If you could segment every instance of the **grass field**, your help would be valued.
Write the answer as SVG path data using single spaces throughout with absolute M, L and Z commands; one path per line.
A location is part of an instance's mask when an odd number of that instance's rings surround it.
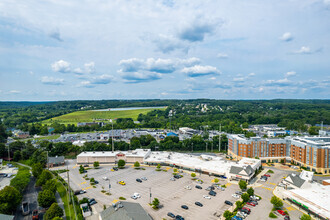
M 140 113 L 145 114 L 150 111 L 155 110 L 152 108 L 148 109 L 136 109 L 132 110 L 114 111 L 78 111 L 63 115 L 46 120 L 41 123 L 48 124 L 50 124 L 54 122 L 57 122 L 63 124 L 75 124 L 79 122 L 91 122 L 95 120 L 96 119 L 103 119 L 101 120 L 97 120 L 95 121 L 102 122 L 109 122 L 109 119 L 122 118 L 132 118 L 133 120 L 137 120 L 137 118 Z M 166 109 L 164 108 L 158 108 L 156 109 L 162 110 Z

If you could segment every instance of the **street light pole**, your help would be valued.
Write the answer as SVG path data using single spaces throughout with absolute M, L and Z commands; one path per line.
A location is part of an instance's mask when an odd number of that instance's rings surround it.
M 151 187 L 149 188 L 150 196 L 150 202 L 149 202 L 151 205 L 151 198 L 152 196 L 151 191 Z

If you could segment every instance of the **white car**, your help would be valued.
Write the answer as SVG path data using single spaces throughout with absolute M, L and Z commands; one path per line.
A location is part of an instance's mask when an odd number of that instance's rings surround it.
M 261 199 L 259 197 L 254 195 L 255 196 L 250 196 L 250 200 L 251 199 L 258 201 Z
M 241 198 L 240 197 L 240 196 L 236 194 L 232 194 L 232 198 L 233 197 L 237 199 Z
M 203 198 L 207 199 L 211 199 L 211 197 L 207 195 L 203 195 Z
M 243 212 L 237 212 L 237 215 L 242 218 L 246 218 L 247 216 L 247 214 Z
M 183 188 L 190 190 L 192 189 L 191 186 L 186 186 Z
M 170 180 L 172 181 L 176 181 L 174 177 L 171 177 Z
M 141 197 L 139 193 L 135 193 L 132 195 L 136 197 L 139 198 Z
M 133 195 L 130 197 L 135 200 L 138 198 L 139 197 L 137 197 Z
M 143 177 L 139 179 L 146 181 L 148 179 L 145 177 Z
M 108 180 L 108 177 L 103 177 L 103 180 Z

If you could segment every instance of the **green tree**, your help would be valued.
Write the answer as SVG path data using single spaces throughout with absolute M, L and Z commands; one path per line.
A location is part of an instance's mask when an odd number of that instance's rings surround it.
M 300 220 L 312 220 L 311 216 L 307 215 L 308 214 L 303 214 L 300 218 Z
M 139 168 L 140 166 L 140 164 L 137 160 L 134 164 L 135 169 L 136 168 Z
M 191 173 L 191 177 L 194 177 L 192 178 L 196 177 L 196 174 L 195 173 Z
M 11 179 L 10 183 L 10 187 L 11 186 L 15 188 L 21 193 L 23 193 L 24 189 L 26 188 L 30 181 L 30 176 L 31 176 L 28 168 L 24 167 L 21 167 L 17 173 L 15 178 Z
M 13 159 L 15 161 L 19 161 L 21 159 L 22 155 L 21 156 L 21 151 L 17 150 L 14 152 Z
M 274 207 L 275 208 L 279 208 L 283 206 L 283 203 L 281 199 L 275 196 L 273 196 L 270 201 L 272 203 Z
M 38 202 L 41 207 L 45 208 L 49 208 L 52 204 L 56 202 L 56 200 L 55 196 L 53 192 L 49 190 L 44 190 L 40 192 L 39 191 L 38 198 Z
M 154 200 L 152 202 L 153 208 L 158 208 L 158 207 L 160 203 L 158 198 L 154 198 Z
M 239 186 L 241 190 L 245 190 L 247 188 L 247 184 L 246 181 L 240 180 L 239 182 Z
M 244 203 L 240 201 L 236 201 L 236 206 L 239 210 L 240 209 L 243 207 Z
M 244 203 L 245 202 L 249 201 L 249 194 L 247 193 L 245 193 L 241 195 L 241 197 Z
M 52 179 L 53 177 L 50 171 L 48 170 L 43 170 L 38 179 L 37 180 L 36 184 L 37 186 L 41 186 L 45 184 L 48 180 Z
M 97 161 L 96 160 L 93 164 L 94 168 L 98 168 L 99 166 L 99 162 Z
M 85 170 L 83 166 L 81 164 L 79 168 L 79 172 L 80 174 L 84 173 Z
M 59 207 L 60 206 L 56 203 L 53 203 L 50 207 L 46 212 L 44 218 L 45 216 L 45 220 L 52 220 L 56 217 L 62 217 L 64 214 L 63 209 Z
M 55 179 L 51 179 L 47 181 L 42 187 L 43 190 L 48 190 L 54 193 L 55 195 L 56 191 L 56 181 Z
M 254 190 L 251 186 L 247 191 L 247 193 L 250 195 L 248 196 L 253 196 L 254 194 Z
M 51 220 L 63 220 L 63 218 L 61 217 L 55 217 Z M 78 219 L 80 219 L 79 217 Z
M 217 183 L 219 182 L 219 179 L 218 178 L 214 178 L 214 182 Z
M 41 174 L 43 170 L 43 167 L 41 163 L 36 163 L 32 165 L 32 173 L 34 177 L 38 178 Z
M 224 216 L 226 220 L 231 219 L 232 215 L 232 214 L 233 213 L 228 210 L 226 210 L 223 215 Z
M 312 135 L 318 135 L 319 129 L 319 127 L 313 126 L 311 126 L 308 130 L 309 134 Z
M 118 167 L 120 168 L 124 168 L 126 163 L 124 159 L 123 161 L 122 159 L 118 161 Z
M 179 171 L 175 168 L 174 167 L 173 172 L 177 172 Z
M 19 191 L 15 188 L 11 186 L 6 186 L 1 190 L 0 191 L 0 213 L 11 215 L 16 209 L 19 204 L 20 204 L 22 197 Z
M 160 169 L 161 167 L 161 165 L 159 163 L 157 166 L 157 169 Z
M 94 183 L 95 181 L 96 180 L 92 177 L 90 180 L 90 183 Z

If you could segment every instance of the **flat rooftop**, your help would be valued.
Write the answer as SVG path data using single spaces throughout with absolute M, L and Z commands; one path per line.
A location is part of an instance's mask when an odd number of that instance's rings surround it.
M 126 157 L 145 157 L 150 151 L 150 149 L 135 149 L 137 150 L 129 151 L 91 151 L 86 151 L 81 153 L 76 157 L 87 157 L 85 156 L 94 157 L 103 157 L 101 156 L 108 157 L 114 157 L 118 154 L 125 154 Z
M 261 160 L 248 159 L 244 161 L 240 164 L 233 161 L 228 161 L 220 157 L 202 154 L 203 155 L 198 156 L 187 154 L 172 152 L 153 152 L 143 161 L 153 163 L 164 163 L 176 165 L 185 167 L 193 169 L 200 169 L 200 170 L 221 175 L 226 175 L 229 171 L 232 165 L 238 166 L 249 165 L 254 161 L 257 163 Z M 254 167 L 254 164 L 251 165 Z
M 330 186 L 326 186 L 316 183 L 311 183 L 313 184 L 308 184 L 308 186 L 307 187 L 290 190 L 285 191 L 284 194 L 288 196 L 290 198 L 294 199 L 308 207 L 311 211 L 312 210 L 322 216 L 330 218 Z

